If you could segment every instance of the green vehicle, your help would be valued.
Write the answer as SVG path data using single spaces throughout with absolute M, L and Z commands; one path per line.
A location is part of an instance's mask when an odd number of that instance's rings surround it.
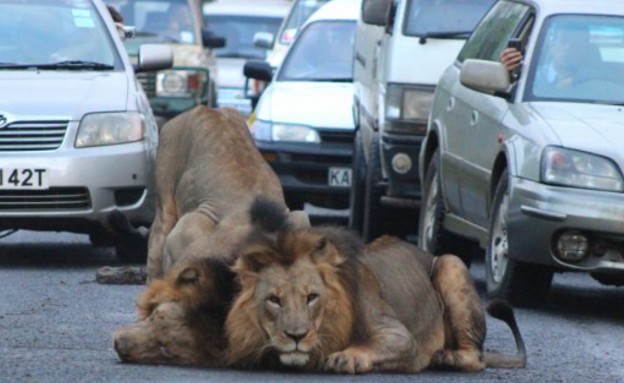
M 222 47 L 226 44 L 224 39 L 211 33 L 206 29 L 201 11 L 202 0 L 109 0 L 108 4 L 113 6 L 123 15 L 125 25 L 135 27 L 135 37 L 124 41 L 131 60 L 136 60 L 139 46 L 146 43 L 164 43 L 171 47 L 174 55 L 174 65 L 171 69 L 147 73 L 139 73 L 137 77 L 149 98 L 151 106 L 160 126 L 169 119 L 180 113 L 199 105 L 216 106 L 217 94 L 217 70 L 213 49 Z

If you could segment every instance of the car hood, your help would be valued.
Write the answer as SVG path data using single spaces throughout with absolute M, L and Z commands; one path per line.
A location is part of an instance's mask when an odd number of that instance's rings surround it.
M 9 118 L 13 115 L 22 117 L 27 116 L 44 116 L 64 118 L 79 120 L 86 113 L 97 111 L 127 111 L 128 89 L 129 85 L 125 72 L 46 71 L 29 71 L 0 71 L 0 89 L 9 90 L 0 92 L 0 114 L 6 114 Z
M 217 65 L 219 76 L 219 86 L 227 88 L 243 88 L 245 83 L 245 77 L 243 73 L 243 68 L 247 59 L 231 58 L 217 58 Z
M 532 103 L 531 108 L 542 118 L 545 123 L 559 139 L 561 146 L 609 155 L 609 152 L 622 152 L 621 145 L 624 140 L 624 112 L 621 107 L 606 105 L 570 103 Z
M 352 115 L 353 87 L 352 83 L 313 82 L 278 81 L 272 83 L 262 95 L 256 113 L 258 119 L 275 122 L 306 125 L 312 127 L 354 130 L 354 124 Z

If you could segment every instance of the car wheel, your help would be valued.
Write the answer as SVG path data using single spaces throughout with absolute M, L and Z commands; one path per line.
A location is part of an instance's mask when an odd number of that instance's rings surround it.
M 529 264 L 509 258 L 509 242 L 507 226 L 507 221 L 509 202 L 509 190 L 508 172 L 504 171 L 496 188 L 491 210 L 488 243 L 485 259 L 486 263 L 486 282 L 488 295 L 493 298 L 504 298 L 516 305 L 530 306 L 538 303 L 544 299 L 549 291 L 553 275 L 552 269 L 541 265 Z
M 383 207 L 381 204 L 381 190 L 376 186 L 382 179 L 381 168 L 380 150 L 379 139 L 379 134 L 375 132 L 371 144 L 370 153 L 366 175 L 364 189 L 364 209 L 362 223 L 362 238 L 367 242 L 371 241 L 379 236 L 383 234 L 383 221 L 389 217 L 383 217 Z
M 471 263 L 473 255 L 478 247 L 474 242 L 456 235 L 444 229 L 443 224 L 445 215 L 441 181 L 439 178 L 439 153 L 437 149 L 427 167 L 424 184 L 424 193 L 422 197 L 422 201 L 419 219 L 418 243 L 421 248 L 435 255 L 439 255 L 451 253 L 456 255 L 469 267 Z
M 119 238 L 115 244 L 116 255 L 119 261 L 123 263 L 145 263 L 147 259 L 147 240 L 140 238 Z
M 351 230 L 356 232 L 361 235 L 363 226 L 363 220 L 365 205 L 364 197 L 365 192 L 366 166 L 363 149 L 363 144 L 361 140 L 360 131 L 358 130 L 355 135 L 352 162 L 352 176 L 349 200 L 349 217 L 348 228 Z

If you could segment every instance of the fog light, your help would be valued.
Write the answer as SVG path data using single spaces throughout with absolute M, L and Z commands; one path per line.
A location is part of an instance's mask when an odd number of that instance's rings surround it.
M 565 232 L 559 236 L 557 243 L 557 249 L 559 257 L 563 260 L 573 262 L 580 262 L 588 256 L 589 244 L 588 238 L 583 233 L 572 231 Z
M 398 153 L 393 157 L 391 162 L 393 170 L 397 173 L 401 174 L 405 174 L 410 171 L 412 167 L 412 163 L 411 159 L 407 154 L 403 153 Z

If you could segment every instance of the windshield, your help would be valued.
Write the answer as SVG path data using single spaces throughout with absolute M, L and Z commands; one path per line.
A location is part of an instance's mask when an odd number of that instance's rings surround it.
M 124 17 L 124 24 L 135 26 L 137 37 L 152 38 L 157 42 L 167 42 L 191 44 L 196 44 L 199 40 L 194 27 L 194 23 L 191 9 L 187 0 L 112 0 L 106 2 L 116 7 Z
M 318 21 L 308 25 L 290 49 L 280 71 L 278 80 L 305 81 L 352 81 L 352 69 L 354 38 L 356 23 L 349 21 Z
M 283 18 L 275 17 L 235 16 L 227 15 L 210 15 L 206 17 L 206 24 L 208 29 L 217 35 L 225 37 L 226 41 L 226 46 L 215 51 L 217 57 L 251 58 L 258 59 L 265 59 L 267 50 L 260 48 L 254 46 L 253 39 L 256 32 L 269 32 L 275 35 Z
M 327 3 L 330 0 L 296 0 L 285 23 L 278 40 L 281 44 L 288 45 L 293 41 L 297 31 L 308 18 L 311 15 L 323 5 Z
M 441 38 L 446 34 L 455 35 L 464 33 L 467 38 L 480 20 L 496 0 L 411 0 L 408 6 L 408 14 L 405 21 L 404 32 L 407 35 L 419 36 L 434 35 L 439 34 Z
M 24 0 L 8 0 L 0 2 L 0 67 L 16 66 L 55 64 L 61 62 L 69 62 L 76 64 L 85 61 L 91 65 L 88 69 L 92 69 L 94 64 L 102 64 L 102 68 L 112 69 L 121 67 L 120 60 L 108 30 L 92 3 L 84 0 L 64 1 Z M 78 65 L 60 68 L 49 65 L 47 69 L 81 69 Z
M 624 17 L 577 15 L 562 15 L 549 18 L 545 23 L 536 46 L 535 55 L 528 80 L 528 99 L 536 100 L 611 103 L 620 105 L 624 104 Z

